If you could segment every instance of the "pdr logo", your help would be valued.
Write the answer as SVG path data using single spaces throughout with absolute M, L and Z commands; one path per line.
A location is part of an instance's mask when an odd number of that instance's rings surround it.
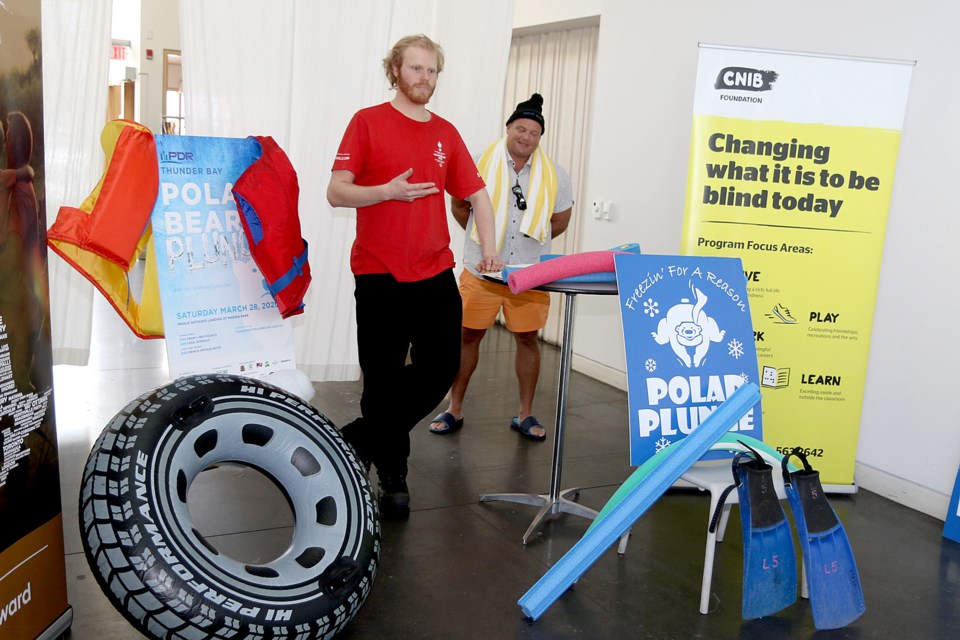
M 160 153 L 160 160 L 165 163 L 180 164 L 188 163 L 194 161 L 194 153 L 187 151 L 165 151 Z
M 715 88 L 721 90 L 766 91 L 772 90 L 772 83 L 776 81 L 779 73 L 769 70 L 761 70 L 739 67 L 728 67 L 721 70 L 716 79 Z

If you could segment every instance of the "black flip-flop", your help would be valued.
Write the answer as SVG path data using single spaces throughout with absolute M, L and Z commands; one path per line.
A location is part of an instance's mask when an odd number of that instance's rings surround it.
M 536 441 L 542 441 L 546 439 L 546 429 L 533 415 L 526 417 L 521 423 L 518 419 L 518 417 L 513 417 L 511 423 L 511 428 L 520 432 L 526 438 Z M 531 432 L 531 428 L 538 427 L 544 428 L 544 435 L 537 435 Z
M 460 429 L 463 425 L 463 419 L 458 419 L 448 412 L 440 412 L 430 423 L 442 422 L 445 426 L 440 429 L 429 428 L 430 433 L 441 435 L 452 433 Z

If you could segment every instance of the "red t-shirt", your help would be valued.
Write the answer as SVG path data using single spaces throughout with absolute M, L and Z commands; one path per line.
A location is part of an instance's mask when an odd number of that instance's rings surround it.
M 388 103 L 357 111 L 346 129 L 332 170 L 348 170 L 355 176 L 354 184 L 366 186 L 385 184 L 411 167 L 414 173 L 407 180 L 412 183 L 433 182 L 441 192 L 409 203 L 393 200 L 357 209 L 357 231 L 351 254 L 351 268 L 354 274 L 391 273 L 398 281 L 407 282 L 426 279 L 454 266 L 447 223 L 444 190 L 460 200 L 485 187 L 469 152 L 452 124 L 434 114 L 428 122 L 418 122 L 405 116 Z

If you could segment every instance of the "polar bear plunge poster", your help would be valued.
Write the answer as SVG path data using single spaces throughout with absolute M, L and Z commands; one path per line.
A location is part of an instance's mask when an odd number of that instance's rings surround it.
M 758 364 L 745 278 L 740 258 L 662 256 L 621 254 L 615 257 L 616 271 L 626 356 L 630 421 L 630 463 L 638 466 L 656 453 L 683 438 L 695 429 L 734 391 L 746 382 L 758 382 Z M 731 429 L 762 439 L 762 415 L 758 404 Z

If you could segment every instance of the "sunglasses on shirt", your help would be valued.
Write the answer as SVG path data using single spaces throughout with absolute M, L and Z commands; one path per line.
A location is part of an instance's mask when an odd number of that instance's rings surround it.
M 520 185 L 518 183 L 513 186 L 511 190 L 513 194 L 516 198 L 516 204 L 519 210 L 523 211 L 527 209 L 527 204 L 522 192 Z

